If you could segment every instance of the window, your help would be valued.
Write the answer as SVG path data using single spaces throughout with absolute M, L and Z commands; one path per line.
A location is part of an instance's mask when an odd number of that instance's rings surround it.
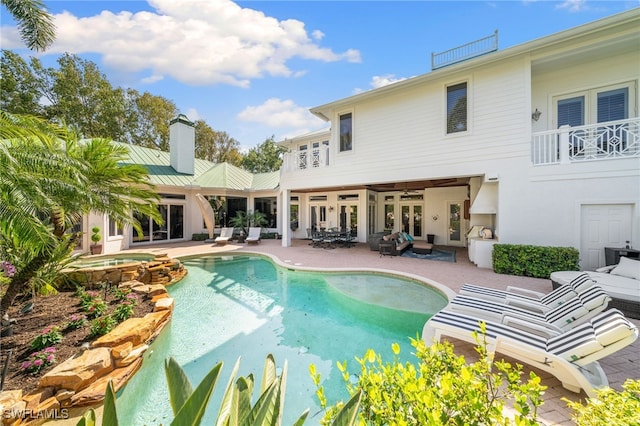
M 339 116 L 340 128 L 340 152 L 351 151 L 352 149 L 352 141 L 353 137 L 352 124 L 352 113 L 344 114 Z
M 597 98 L 597 121 L 598 123 L 610 121 L 614 121 L 628 118 L 628 88 L 625 87 L 620 89 L 612 90 L 598 93 Z
M 557 97 L 554 100 L 556 106 L 557 120 L 557 128 L 567 124 L 572 127 L 578 126 L 626 119 L 633 115 L 631 109 L 635 102 L 633 96 L 632 83 L 626 83 L 618 85 L 604 88 L 599 88 Z
M 114 220 L 111 218 L 109 218 L 108 236 L 111 237 L 123 236 L 123 227 Z
M 565 99 L 558 101 L 558 127 L 568 125 L 572 127 L 584 125 L 584 106 L 585 100 L 584 96 L 580 96 L 573 98 Z
M 467 130 L 467 82 L 446 87 L 447 89 L 447 134 L 453 133 L 462 132 Z
M 630 82 L 618 85 L 593 89 L 554 98 L 556 110 L 556 123 L 558 128 L 567 125 L 573 128 L 598 123 L 607 123 L 627 119 L 630 115 L 630 110 L 634 104 L 633 93 Z M 625 150 L 627 146 L 627 123 L 607 124 L 594 130 L 591 126 L 570 130 L 569 137 L 571 155 L 591 158 Z
M 132 243 L 137 243 L 178 239 L 184 238 L 184 205 L 160 204 L 157 207 L 164 222 L 162 225 L 155 222 L 151 217 L 137 213 L 133 215 L 139 222 L 143 231 L 141 235 L 134 231 L 132 239 Z

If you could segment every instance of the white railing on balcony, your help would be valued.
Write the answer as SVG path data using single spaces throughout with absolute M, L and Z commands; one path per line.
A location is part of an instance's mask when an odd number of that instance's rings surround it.
M 498 50 L 498 30 L 494 30 L 496 31 L 491 35 L 457 47 L 441 52 L 431 54 L 431 66 L 433 70 L 465 60 L 491 52 Z
M 618 158 L 640 157 L 640 118 L 635 118 L 575 127 L 563 126 L 559 129 L 555 130 L 540 132 L 533 134 L 531 156 L 533 165 L 561 164 Z
M 329 147 L 324 145 L 319 147 L 306 150 L 293 150 L 284 154 L 283 161 L 283 170 L 286 172 L 290 172 L 327 167 L 329 164 Z

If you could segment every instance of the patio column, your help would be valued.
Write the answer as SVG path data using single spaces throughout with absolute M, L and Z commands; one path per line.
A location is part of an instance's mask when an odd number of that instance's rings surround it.
M 282 220 L 281 224 L 282 230 L 282 247 L 291 247 L 291 242 L 290 215 L 290 190 L 285 190 L 281 192 L 281 216 Z

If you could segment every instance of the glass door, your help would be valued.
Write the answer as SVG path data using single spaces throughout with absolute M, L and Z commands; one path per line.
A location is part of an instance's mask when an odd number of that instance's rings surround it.
M 449 230 L 448 235 L 448 245 L 462 245 L 462 204 L 459 202 L 452 202 L 448 204 L 448 226 Z
M 352 236 L 356 236 L 357 232 L 358 206 L 354 204 L 355 205 L 348 205 L 344 204 L 339 206 L 339 227 L 340 231 L 344 233 L 349 232 Z
M 312 231 L 322 231 L 326 229 L 327 223 L 327 209 L 326 205 L 322 204 L 311 204 L 310 207 L 310 223 Z
M 423 222 L 422 205 L 413 205 L 405 204 L 401 205 L 402 227 L 402 231 L 407 233 L 415 238 L 420 239 L 424 238 L 423 233 Z

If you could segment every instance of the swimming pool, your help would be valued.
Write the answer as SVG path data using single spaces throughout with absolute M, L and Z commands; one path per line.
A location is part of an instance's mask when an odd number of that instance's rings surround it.
M 236 359 L 241 356 L 239 375 L 253 373 L 259 380 L 266 355 L 272 352 L 280 368 L 287 359 L 289 367 L 283 424 L 291 424 L 307 408 L 311 409 L 306 424 L 318 424 L 320 417 L 314 386 L 309 376 L 308 367 L 313 363 L 322 376 L 329 405 L 348 396 L 334 362 L 347 360 L 350 368 L 358 371 L 354 356 L 362 356 L 369 347 L 391 360 L 391 344 L 397 342 L 402 346 L 401 359 L 412 360 L 409 337 L 416 337 L 430 315 L 441 309 L 446 303 L 446 297 L 435 289 L 407 279 L 372 273 L 321 273 L 298 271 L 280 267 L 268 259 L 257 256 L 208 256 L 182 259 L 189 272 L 186 278 L 168 289 L 175 302 L 173 319 L 145 354 L 144 366 L 118 395 L 118 416 L 122 424 L 149 425 L 168 424 L 173 417 L 169 404 L 163 365 L 166 358 L 173 356 L 183 368 L 194 387 L 215 364 L 224 360 L 224 366 L 203 423 L 210 425 L 217 415 L 218 405 Z

